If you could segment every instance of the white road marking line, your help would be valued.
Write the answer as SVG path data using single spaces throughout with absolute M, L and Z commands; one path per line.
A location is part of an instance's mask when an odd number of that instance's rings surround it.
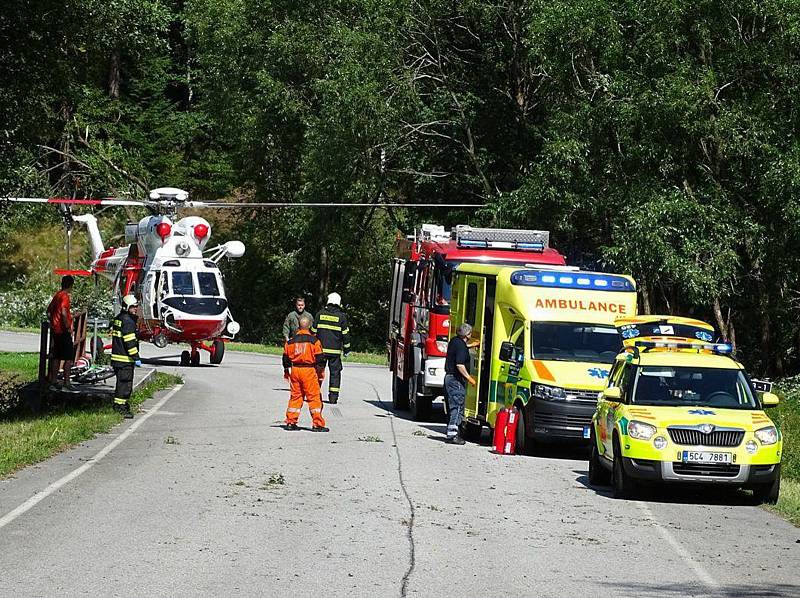
M 0 518 L 0 529 L 9 524 L 55 492 L 84 473 L 100 461 L 125 440 L 149 418 L 153 415 L 173 396 L 182 388 L 184 384 L 179 384 L 154 405 L 150 410 L 134 422 L 118 436 L 85 463 L 48 486 L 43 490 L 37 493 L 12 511 Z
M 689 552 L 675 537 L 667 528 L 660 524 L 653 514 L 648 505 L 641 501 L 635 501 L 644 514 L 654 525 L 660 534 L 675 551 L 694 572 L 698 579 L 709 589 L 713 591 L 720 589 L 720 583 L 714 579 L 704 567 L 696 560 L 692 556 Z

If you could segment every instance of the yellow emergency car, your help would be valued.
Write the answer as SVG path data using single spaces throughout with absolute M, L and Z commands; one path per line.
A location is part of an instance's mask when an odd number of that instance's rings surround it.
M 592 484 L 612 483 L 614 496 L 620 498 L 631 496 L 640 484 L 648 482 L 682 482 L 724 484 L 752 489 L 755 502 L 776 503 L 780 491 L 781 433 L 763 410 L 778 404 L 778 397 L 770 392 L 770 383 L 752 381 L 741 364 L 732 358 L 730 345 L 713 343 L 713 327 L 697 320 L 664 316 L 647 316 L 617 320 L 617 326 L 624 339 L 625 349 L 617 357 L 610 373 L 607 387 L 600 394 L 593 419 L 589 479 Z

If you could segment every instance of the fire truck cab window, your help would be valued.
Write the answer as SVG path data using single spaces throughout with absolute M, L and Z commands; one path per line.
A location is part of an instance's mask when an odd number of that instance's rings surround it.
M 465 318 L 466 322 L 473 326 L 475 323 L 477 311 L 477 305 L 478 287 L 477 283 L 469 283 L 467 287 Z
M 193 295 L 195 292 L 193 278 L 191 272 L 179 271 L 177 272 L 172 272 L 172 288 L 173 294 L 180 295 Z
M 213 272 L 198 272 L 198 279 L 200 294 L 206 296 L 218 296 L 220 295 L 216 277 Z

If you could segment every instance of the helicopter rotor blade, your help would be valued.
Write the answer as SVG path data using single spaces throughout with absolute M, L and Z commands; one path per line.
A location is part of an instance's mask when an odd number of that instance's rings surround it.
M 28 203 L 45 204 L 70 205 L 103 206 L 124 206 L 147 207 L 152 207 L 158 203 L 155 202 L 113 198 L 93 199 L 77 199 L 56 197 L 50 198 L 3 197 L 0 197 L 0 203 L 8 202 L 13 203 Z
M 446 208 L 450 209 L 467 208 L 472 209 L 486 207 L 482 204 L 454 203 L 350 203 L 324 202 L 263 202 L 231 203 L 191 201 L 187 201 L 180 207 L 195 208 L 225 208 L 229 209 L 270 208 L 395 208 Z

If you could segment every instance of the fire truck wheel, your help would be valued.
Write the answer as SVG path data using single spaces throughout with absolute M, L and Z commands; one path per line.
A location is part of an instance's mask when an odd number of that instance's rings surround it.
M 183 366 L 189 366 L 190 364 L 190 355 L 189 351 L 184 350 L 181 354 L 180 361 L 180 365 Z
M 393 374 L 392 383 L 392 402 L 394 410 L 404 410 L 408 408 L 407 384 L 394 375 Z
M 210 363 L 215 364 L 219 364 L 222 362 L 225 350 L 225 344 L 222 340 L 218 339 L 213 342 L 213 346 L 210 359 Z
M 418 391 L 419 387 L 418 376 L 412 376 L 409 380 L 407 385 L 408 393 L 408 404 L 412 417 L 414 421 L 423 421 L 428 418 L 431 408 L 432 399 L 424 395 L 420 395 Z

